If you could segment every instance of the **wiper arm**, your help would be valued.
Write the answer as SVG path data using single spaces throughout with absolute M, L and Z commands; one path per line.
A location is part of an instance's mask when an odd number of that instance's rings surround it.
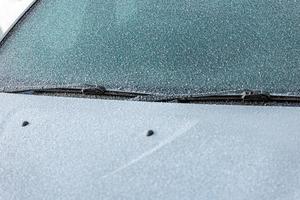
M 24 94 L 71 94 L 86 95 L 107 96 L 115 96 L 129 98 L 133 98 L 139 96 L 146 96 L 151 94 L 139 92 L 135 92 L 120 90 L 114 90 L 106 89 L 105 87 L 96 85 L 90 85 L 84 84 L 86 85 L 72 86 L 52 87 L 31 88 L 27 89 L 17 90 L 13 90 L 3 91 L 7 93 Z
M 158 98 L 160 97 L 155 97 L 154 96 L 153 101 L 158 102 L 169 102 L 188 103 L 192 103 L 219 102 L 228 102 L 251 103 L 273 103 L 271 102 L 278 103 L 300 103 L 300 96 L 277 95 L 268 93 L 268 92 L 259 91 L 245 90 L 245 91 L 238 93 L 228 94 L 224 93 L 206 94 L 194 96 L 174 96 L 164 97 Z M 144 97 L 145 99 L 150 98 L 148 97 Z
M 91 85 L 84 84 L 86 85 L 73 86 L 51 87 L 32 88 L 19 90 L 4 90 L 3 92 L 9 93 L 30 94 L 69 94 L 82 95 L 120 97 L 127 98 L 138 101 L 163 102 L 191 103 L 201 103 L 222 102 L 229 103 L 233 102 L 242 103 L 295 103 L 300 104 L 300 96 L 279 95 L 271 94 L 267 92 L 250 90 L 243 90 L 227 92 L 214 93 L 195 95 L 197 96 L 178 95 L 164 95 L 147 93 L 139 92 L 135 92 L 120 90 L 115 90 L 107 89 L 103 86 Z
M 268 93 L 267 92 L 255 91 L 245 91 L 238 94 L 212 94 L 196 96 L 186 97 L 181 98 L 183 99 L 177 99 L 180 101 L 241 101 L 260 102 L 265 102 L 270 101 L 272 96 Z

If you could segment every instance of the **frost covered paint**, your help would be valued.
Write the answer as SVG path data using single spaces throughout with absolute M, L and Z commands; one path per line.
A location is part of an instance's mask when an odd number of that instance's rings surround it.
M 30 7 L 36 0 L 0 0 L 0 41 L 1 41 L 18 20 Z
M 271 107 L 216 105 L 177 104 L 103 100 L 23 95 L 0 94 L 0 199 L 199 199 L 300 199 L 300 107 Z M 148 130 L 153 130 L 155 134 L 147 138 Z M 25 121 L 29 123 L 23 127 Z

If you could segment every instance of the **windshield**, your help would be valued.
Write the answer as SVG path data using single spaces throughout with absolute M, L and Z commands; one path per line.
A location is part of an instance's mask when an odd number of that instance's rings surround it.
M 300 86 L 300 1 L 292 0 L 277 1 L 271 0 L 150 0 L 41 0 L 19 24 L 0 47 L 0 87 L 14 87 L 56 85 L 77 84 L 96 84 L 111 88 L 125 89 L 129 90 L 178 94 L 212 92 L 228 90 L 255 89 L 278 93 L 299 92 Z

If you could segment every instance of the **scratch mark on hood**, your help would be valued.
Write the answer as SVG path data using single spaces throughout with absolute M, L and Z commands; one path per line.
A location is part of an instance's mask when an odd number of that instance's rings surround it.
M 163 141 L 153 148 L 147 151 L 138 157 L 132 160 L 126 164 L 105 175 L 100 177 L 102 180 L 102 178 L 106 178 L 114 175 L 122 171 L 138 162 L 148 156 L 156 152 L 166 145 L 170 144 L 171 143 L 177 139 L 179 137 L 190 130 L 191 129 L 200 121 L 196 120 L 191 120 L 179 129 L 177 130 L 175 134 L 168 138 Z

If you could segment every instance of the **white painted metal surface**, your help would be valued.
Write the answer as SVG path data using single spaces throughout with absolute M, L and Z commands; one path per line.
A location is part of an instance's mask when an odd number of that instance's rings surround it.
M 9 31 L 15 24 L 19 19 L 30 7 L 36 0 L 0 0 L 0 41 L 2 40 Z
M 300 107 L 266 107 L 244 106 L 172 104 L 83 99 L 71 98 L 0 94 L 0 199 L 173 199 L 269 199 L 300 199 Z M 145 136 L 150 128 L 156 133 L 150 137 Z M 23 121 L 28 121 L 30 125 L 22 127 Z

